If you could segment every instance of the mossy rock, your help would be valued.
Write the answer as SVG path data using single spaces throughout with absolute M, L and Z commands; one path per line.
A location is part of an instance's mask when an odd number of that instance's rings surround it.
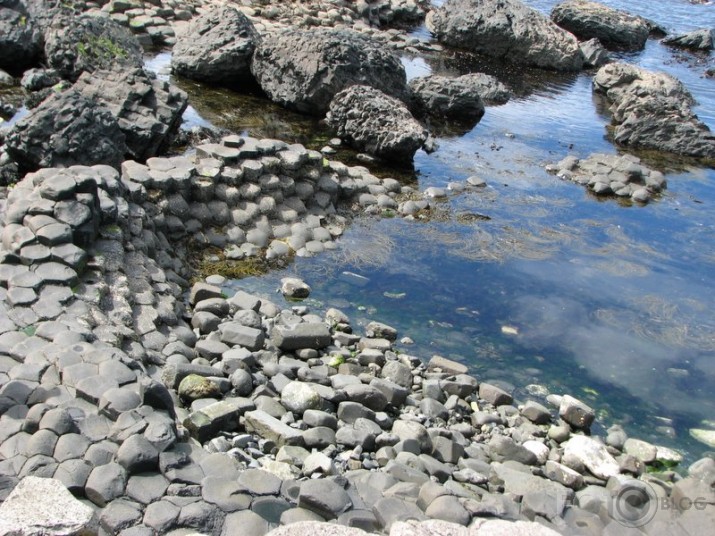
M 185 401 L 192 401 L 204 398 L 213 398 L 221 396 L 220 390 L 216 383 L 205 377 L 194 374 L 190 374 L 183 379 L 179 384 L 178 393 L 180 398 Z

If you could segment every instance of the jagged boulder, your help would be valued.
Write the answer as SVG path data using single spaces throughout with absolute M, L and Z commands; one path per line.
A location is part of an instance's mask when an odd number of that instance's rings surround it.
M 169 144 L 180 123 L 182 115 L 188 103 L 187 94 L 166 82 L 151 77 L 141 69 L 136 69 L 101 71 L 84 73 L 75 84 L 74 88 L 87 98 L 106 107 L 116 120 L 125 138 L 127 159 L 144 160 L 158 154 Z
M 172 68 L 175 73 L 185 77 L 213 84 L 234 85 L 246 79 L 251 79 L 250 64 L 256 44 L 260 38 L 252 23 L 244 14 L 229 6 L 224 6 L 212 10 L 192 20 L 185 32 L 180 35 L 172 52 Z
M 641 17 L 594 2 L 586 0 L 569 0 L 554 7 L 551 13 L 552 20 L 559 26 L 576 35 L 579 39 L 586 40 L 598 38 L 605 47 L 610 49 L 643 50 L 650 31 L 648 20 Z
M 577 40 L 573 35 L 558 27 L 546 17 L 518 0 L 447 0 L 440 8 L 430 13 L 427 18 L 428 27 L 441 43 L 516 63 L 532 65 L 541 68 L 563 71 L 577 71 L 583 67 L 583 58 Z
M 653 72 L 625 63 L 614 63 L 602 67 L 594 77 L 593 86 L 595 92 L 604 95 L 609 104 L 612 115 L 614 141 L 619 145 L 668 152 L 691 157 L 715 158 L 715 135 L 698 118 L 691 109 L 694 99 L 680 81 L 666 73 Z
M 16 123 L 6 139 L 6 148 L 10 156 L 25 170 L 34 170 L 41 167 L 66 167 L 77 164 L 87 165 L 106 164 L 119 168 L 127 149 L 125 138 L 116 119 L 108 109 L 76 90 L 72 89 L 59 93 L 53 93 L 30 114 Z
M 0 5 L 0 69 L 4 69 L 14 73 L 19 73 L 26 68 L 33 66 L 39 60 L 42 50 L 42 34 L 32 18 L 18 6 L 18 10 Z
M 434 75 L 414 78 L 409 83 L 414 108 L 420 112 L 443 118 L 461 120 L 470 122 L 481 118 L 484 113 L 484 103 L 495 104 L 504 104 L 509 100 L 511 93 L 506 87 L 494 77 L 481 73 L 472 73 L 457 77 L 449 77 Z
M 83 72 L 90 72 L 100 69 L 111 69 L 117 67 L 141 67 L 143 63 L 142 50 L 136 38 L 125 28 L 108 18 L 83 15 L 78 16 L 63 14 L 54 18 L 45 35 L 44 51 L 48 65 L 59 73 L 63 78 L 75 82 Z
M 312 115 L 321 116 L 327 112 L 329 104 L 337 93 L 352 85 L 364 85 L 373 87 L 397 98 L 404 99 L 406 94 L 406 78 L 404 68 L 398 58 L 376 41 L 352 30 L 290 29 L 265 36 L 256 48 L 253 58 L 251 69 L 258 83 L 271 100 L 293 110 Z
M 713 50 L 715 47 L 715 29 L 711 28 L 704 28 L 698 30 L 675 36 L 664 39 L 663 43 L 673 46 L 692 50 L 707 51 Z
M 427 138 L 427 132 L 412 116 L 406 106 L 400 101 L 374 88 L 367 86 L 352 86 L 337 94 L 331 103 L 326 119 L 329 125 L 336 130 L 338 135 L 354 148 L 387 160 L 391 160 L 401 163 L 411 162 L 415 152 L 423 145 Z

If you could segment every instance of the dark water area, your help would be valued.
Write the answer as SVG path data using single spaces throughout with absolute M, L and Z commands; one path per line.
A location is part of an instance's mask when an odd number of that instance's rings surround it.
M 660 160 L 651 163 L 666 173 L 669 189 L 645 207 L 594 196 L 581 187 L 547 174 L 543 167 L 571 154 L 584 158 L 593 152 L 618 153 L 607 135 L 608 115 L 591 93 L 592 72 L 564 75 L 501 67 L 474 56 L 451 53 L 403 59 L 409 77 L 434 73 L 455 75 L 480 71 L 495 75 L 514 89 L 516 96 L 504 106 L 489 107 L 480 123 L 466 131 L 444 131 L 437 139 L 438 149 L 432 153 L 417 152 L 411 178 L 422 190 L 477 175 L 487 180 L 487 188 L 455 193 L 439 204 L 435 217 L 425 223 L 386 218 L 357 219 L 338 243 L 338 249 L 315 258 L 297 258 L 287 269 L 233 282 L 229 286 L 265 294 L 278 303 L 284 303 L 276 291 L 283 276 L 301 276 L 314 289 L 308 303 L 316 308 L 339 307 L 358 325 L 373 319 L 392 325 L 415 342 L 400 350 L 427 359 L 436 353 L 467 364 L 478 379 L 501 382 L 514 388 L 517 399 L 542 401 L 545 392 L 578 396 L 597 410 L 599 430 L 620 422 L 630 435 L 680 450 L 690 462 L 712 448 L 690 437 L 690 429 L 715 430 L 715 170 Z M 190 93 L 192 106 L 185 117 L 186 126 L 213 125 L 236 132 L 287 139 L 319 149 L 331 135 L 318 121 L 286 112 L 258 97 L 243 97 L 180 80 L 181 87 Z M 699 102 L 694 111 L 711 129 L 715 129 L 715 80 L 703 77 L 706 69 L 714 66 L 713 57 L 676 51 L 651 38 L 643 52 L 615 55 L 649 69 L 666 71 L 680 79 Z M 674 34 L 715 24 L 715 5 L 694 5 L 685 0 L 641 1 L 603 1 L 607 4 L 653 19 Z M 539 0 L 526 3 L 547 14 L 556 1 Z M 151 68 L 161 72 L 169 58 L 160 56 Z M 422 27 L 412 33 L 426 39 L 430 34 Z M 384 176 L 392 170 L 375 169 Z

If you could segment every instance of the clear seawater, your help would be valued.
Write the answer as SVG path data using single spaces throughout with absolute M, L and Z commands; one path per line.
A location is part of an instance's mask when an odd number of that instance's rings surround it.
M 579 186 L 545 173 L 544 166 L 571 154 L 584 158 L 593 152 L 618 153 L 607 137 L 608 116 L 591 95 L 591 73 L 557 75 L 506 68 L 464 54 L 403 58 L 409 77 L 435 73 L 455 74 L 484 70 L 513 86 L 517 94 L 506 106 L 488 107 L 484 118 L 473 128 L 443 131 L 437 138 L 439 148 L 431 154 L 417 152 L 413 173 L 398 176 L 422 189 L 477 175 L 487 180 L 487 188 L 455 194 L 439 205 L 439 216 L 427 222 L 369 218 L 356 220 L 338 243 L 338 250 L 310 259 L 297 258 L 286 270 L 233 282 L 229 286 L 268 295 L 278 303 L 285 303 L 276 291 L 283 276 L 301 276 L 313 289 L 308 303 L 315 308 L 339 307 L 351 317 L 355 326 L 373 319 L 392 325 L 415 342 L 400 349 L 428 360 L 434 353 L 466 363 L 479 380 L 502 382 L 514 388 L 518 400 L 541 397 L 529 385 L 538 384 L 555 393 L 571 393 L 598 410 L 597 431 L 619 422 L 633 436 L 679 449 L 691 462 L 710 448 L 690 438 L 690 428 L 715 428 L 715 404 L 715 170 L 698 167 L 665 169 L 669 189 L 647 206 L 629 206 L 612 199 L 600 200 Z M 230 92 L 182 81 L 193 101 L 187 125 L 214 124 L 233 131 L 291 139 L 319 149 L 331 135 L 315 121 L 282 111 L 257 97 L 236 101 Z M 616 55 L 621 59 L 678 76 L 698 101 L 695 111 L 710 128 L 715 130 L 715 80 L 703 77 L 706 68 L 715 66 L 714 57 L 676 51 L 651 38 L 643 52 Z M 603 0 L 605 4 L 653 19 L 674 33 L 715 25 L 715 6 L 692 4 L 685 0 Z M 546 14 L 557 3 L 553 0 L 526 2 Z M 414 28 L 414 35 L 429 38 L 425 28 Z

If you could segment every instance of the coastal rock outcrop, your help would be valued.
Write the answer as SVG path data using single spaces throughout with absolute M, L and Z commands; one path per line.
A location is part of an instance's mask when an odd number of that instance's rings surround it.
M 117 67 L 143 67 L 143 51 L 138 41 L 128 30 L 109 18 L 86 15 L 62 15 L 54 18 L 45 35 L 44 52 L 48 66 L 54 69 L 64 78 L 73 82 L 77 80 L 83 72 L 91 72 L 98 69 L 111 69 Z
M 449 119 L 463 120 L 468 122 L 480 119 L 484 113 L 484 103 L 491 104 L 505 104 L 511 96 L 511 92 L 500 82 L 494 77 L 481 73 L 472 73 L 456 77 L 448 77 L 435 75 L 413 78 L 408 84 L 411 92 L 413 108 L 419 112 Z
M 29 115 L 17 122 L 7 137 L 5 146 L 10 156 L 25 170 L 33 170 L 43 167 L 104 164 L 118 167 L 122 160 L 127 149 L 124 136 L 115 118 L 106 107 L 98 106 L 96 102 L 76 90 L 70 90 L 60 93 L 53 93 Z
M 715 49 L 715 29 L 711 28 L 703 28 L 688 33 L 665 38 L 662 42 L 668 45 L 698 51 L 709 51 Z
M 705 124 L 701 122 L 692 110 L 694 99 L 680 81 L 666 73 L 653 72 L 625 63 L 614 63 L 602 67 L 593 79 L 594 92 L 604 95 L 612 115 L 613 139 L 617 144 L 634 148 L 651 149 L 692 157 L 715 158 L 715 136 Z
M 330 104 L 329 112 L 326 118 L 328 124 L 336 130 L 338 135 L 354 148 L 382 158 L 403 163 L 411 161 L 416 151 L 423 145 L 427 138 L 427 132 L 421 124 L 415 120 L 405 105 L 397 99 L 369 86 L 352 86 L 337 94 Z
M 608 49 L 639 50 L 643 49 L 650 33 L 650 29 L 648 21 L 641 17 L 588 0 L 569 0 L 555 6 L 551 13 L 551 19 L 559 26 L 572 33 L 582 40 L 597 38 Z
M 33 66 L 39 59 L 42 49 L 42 33 L 37 26 L 33 18 L 28 15 L 21 4 L 9 3 L 18 9 L 0 4 L 0 68 L 16 73 L 20 73 L 23 69 Z
M 124 136 L 127 149 L 125 157 L 142 161 L 158 154 L 168 146 L 181 121 L 182 115 L 188 104 L 188 98 L 185 93 L 167 82 L 154 78 L 138 67 L 134 69 L 119 69 L 82 74 L 73 87 L 89 99 L 107 108 L 115 119 Z
M 172 68 L 175 73 L 185 77 L 213 84 L 236 85 L 252 77 L 250 70 L 251 59 L 259 36 L 250 20 L 241 12 L 228 5 L 210 11 L 192 20 L 186 29 L 178 38 L 172 52 Z
M 583 67 L 583 59 L 577 39 L 571 34 L 557 26 L 546 17 L 518 0 L 448 0 L 438 9 L 428 14 L 427 25 L 441 43 L 516 63 L 526 64 L 541 68 L 563 71 L 577 71 Z
M 352 85 L 368 85 L 397 98 L 404 99 L 406 92 L 406 77 L 404 68 L 398 58 L 378 42 L 351 30 L 301 29 L 291 29 L 265 36 L 255 50 L 251 67 L 256 80 L 272 101 L 294 110 L 311 115 L 322 116 L 327 112 L 329 104 L 337 93 Z

